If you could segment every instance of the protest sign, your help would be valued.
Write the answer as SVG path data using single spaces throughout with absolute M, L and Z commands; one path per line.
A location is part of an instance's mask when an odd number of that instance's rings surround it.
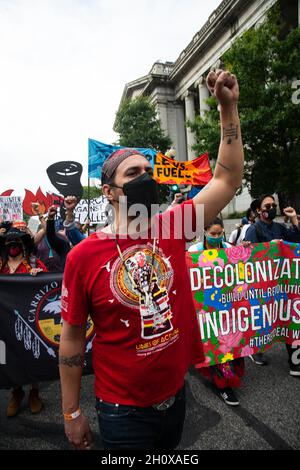
M 107 208 L 108 200 L 103 196 L 98 196 L 100 197 L 90 200 L 90 206 L 88 203 L 88 199 L 82 199 L 76 207 L 74 211 L 75 220 L 83 225 L 89 219 L 91 224 L 97 224 L 104 225 L 107 220 Z
M 23 220 L 22 198 L 21 197 L 13 196 L 1 196 L 0 199 L 0 221 L 10 221 Z

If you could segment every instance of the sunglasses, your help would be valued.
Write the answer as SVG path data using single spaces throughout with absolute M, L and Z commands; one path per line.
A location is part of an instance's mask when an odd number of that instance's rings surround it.
M 277 204 L 275 203 L 271 204 L 266 204 L 264 205 L 265 207 L 264 211 L 265 210 L 270 210 L 272 208 L 277 209 Z

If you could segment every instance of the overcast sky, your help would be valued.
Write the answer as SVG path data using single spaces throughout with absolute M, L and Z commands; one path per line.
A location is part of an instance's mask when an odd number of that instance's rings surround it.
M 108 143 L 115 141 L 117 136 L 112 129 L 115 116 L 125 84 L 147 74 L 155 61 L 174 61 L 222 0 L 0 0 L 0 152 L 1 164 L 0 193 L 7 189 L 15 189 L 15 195 L 24 195 L 24 187 L 35 192 L 40 185 L 43 191 L 54 190 L 46 174 L 46 168 L 55 161 L 72 160 L 80 162 L 84 167 L 83 184 L 87 182 L 87 141 L 89 137 Z

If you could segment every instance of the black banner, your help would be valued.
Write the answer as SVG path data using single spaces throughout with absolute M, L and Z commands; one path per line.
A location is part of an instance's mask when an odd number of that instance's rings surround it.
M 61 329 L 61 292 L 62 274 L 45 273 L 39 274 L 35 277 L 27 274 L 21 275 L 0 275 L 0 388 L 4 388 L 44 381 L 55 380 L 59 378 L 58 359 L 58 352 Z M 86 354 L 84 374 L 93 374 L 91 364 L 91 351 L 94 334 L 94 325 L 89 317 L 87 324 L 87 333 Z

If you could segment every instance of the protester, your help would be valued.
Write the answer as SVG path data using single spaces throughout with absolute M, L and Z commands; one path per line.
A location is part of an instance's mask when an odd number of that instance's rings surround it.
M 0 274 L 27 274 L 36 275 L 40 272 L 46 272 L 47 270 L 43 263 L 33 255 L 34 245 L 32 238 L 26 231 L 11 227 L 6 233 L 4 237 L 3 259 L 3 263 L 0 270 Z M 15 416 L 18 412 L 25 394 L 21 386 L 17 386 L 12 391 L 7 408 L 6 414 L 8 418 Z M 39 395 L 39 389 L 38 384 L 32 384 L 29 396 L 28 402 L 30 409 L 33 414 L 38 414 L 41 410 L 43 405 Z
M 220 149 L 214 177 L 206 187 L 193 199 L 157 216 L 153 216 L 153 207 L 158 203 L 157 188 L 149 161 L 135 149 L 123 149 L 113 153 L 105 162 L 102 169 L 102 191 L 115 209 L 115 218 L 110 225 L 78 244 L 68 256 L 62 290 L 62 312 L 63 322 L 59 357 L 66 436 L 76 449 L 89 449 L 93 443 L 89 424 L 79 408 L 80 385 L 84 358 L 86 321 L 89 312 L 94 322 L 96 334 L 93 344 L 93 361 L 96 380 L 95 384 L 100 430 L 105 448 L 132 449 L 174 449 L 180 441 L 185 413 L 184 378 L 190 364 L 201 362 L 204 358 L 185 259 L 185 244 L 187 239 L 193 239 L 192 234 L 175 237 L 191 221 L 195 227 L 197 206 L 205 204 L 205 222 L 212 220 L 231 199 L 241 184 L 243 171 L 243 149 L 237 107 L 239 92 L 236 78 L 228 72 L 209 73 L 208 85 L 219 101 L 222 130 Z M 123 211 L 123 195 L 126 195 L 131 215 Z M 185 210 L 191 217 L 182 223 L 178 222 Z M 159 222 L 159 233 L 152 237 L 151 229 Z M 163 237 L 168 228 L 169 238 Z M 133 208 L 136 202 L 139 209 Z
M 201 374 L 212 381 L 218 390 L 225 403 L 231 406 L 235 406 L 239 405 L 239 401 L 232 388 L 238 388 L 240 385 L 240 379 L 244 374 L 244 358 L 239 358 L 234 360 L 208 367 L 203 367 L 201 363 L 195 366 Z M 188 252 L 200 252 L 204 250 L 216 250 L 224 248 L 230 248 L 230 244 L 225 242 L 224 237 L 224 225 L 221 219 L 217 218 L 210 223 L 206 225 L 204 229 L 204 242 L 199 241 L 195 244 L 189 247 Z
M 259 219 L 251 226 L 248 229 L 244 239 L 253 243 L 268 242 L 275 240 L 282 240 L 290 242 L 299 243 L 300 241 L 300 236 L 299 223 L 296 212 L 292 207 L 288 207 L 283 210 L 283 214 L 291 220 L 292 224 L 292 228 L 288 229 L 285 225 L 275 222 L 277 205 L 273 196 L 271 195 L 265 195 L 260 198 L 259 207 L 257 211 Z
M 255 213 L 250 207 L 247 211 L 245 216 L 235 230 L 232 231 L 229 238 L 229 243 L 235 246 L 241 245 L 244 240 L 245 235 L 247 231 L 251 224 L 255 222 Z
M 47 237 L 47 214 L 43 214 L 40 211 L 40 207 L 38 203 L 31 203 L 33 213 L 39 217 L 40 225 L 38 230 L 34 237 L 34 242 L 36 249 L 36 254 L 39 259 L 43 262 L 46 267 L 48 272 L 63 272 L 65 259 L 51 246 Z
M 274 222 L 276 215 L 277 205 L 273 196 L 271 195 L 265 195 L 260 198 L 257 210 L 257 212 L 259 219 L 252 225 L 248 229 L 245 236 L 245 240 L 254 243 L 268 242 L 281 240 L 291 242 L 300 243 L 300 238 L 299 221 L 296 212 L 292 207 L 288 207 L 283 210 L 283 214 L 289 218 L 292 224 L 292 228 L 288 228 L 283 224 Z M 290 345 L 286 345 L 289 358 L 290 376 L 300 377 L 300 365 L 293 364 L 292 360 L 292 356 L 295 351 Z M 267 361 L 263 353 L 258 353 L 249 357 L 258 365 L 267 365 Z
M 64 205 L 66 210 L 66 218 L 63 225 L 66 231 L 66 236 L 73 246 L 77 245 L 79 243 L 86 238 L 83 232 L 83 226 L 80 230 L 75 220 L 74 212 L 75 208 L 79 201 L 76 196 L 67 196 L 64 201 Z
M 48 212 L 48 216 L 46 224 L 46 231 L 47 243 L 49 243 L 49 247 L 56 252 L 59 257 L 58 272 L 63 272 L 66 261 L 67 254 L 68 254 L 71 248 L 70 244 L 64 230 L 63 223 L 61 220 L 55 220 L 57 213 L 57 209 L 54 205 L 49 208 Z
M 1 271 L 2 274 L 19 274 L 28 273 L 35 276 L 38 272 L 46 271 L 46 268 L 40 260 L 33 255 L 34 249 L 34 245 L 32 237 L 27 233 L 17 228 L 11 227 L 6 233 L 4 237 L 3 264 Z
M 229 248 L 231 245 L 225 241 L 225 237 L 224 224 L 220 218 L 216 218 L 204 227 L 204 239 L 203 243 L 199 238 L 198 242 L 190 246 L 188 250 L 190 252 L 196 252 L 210 249 L 214 249 Z

